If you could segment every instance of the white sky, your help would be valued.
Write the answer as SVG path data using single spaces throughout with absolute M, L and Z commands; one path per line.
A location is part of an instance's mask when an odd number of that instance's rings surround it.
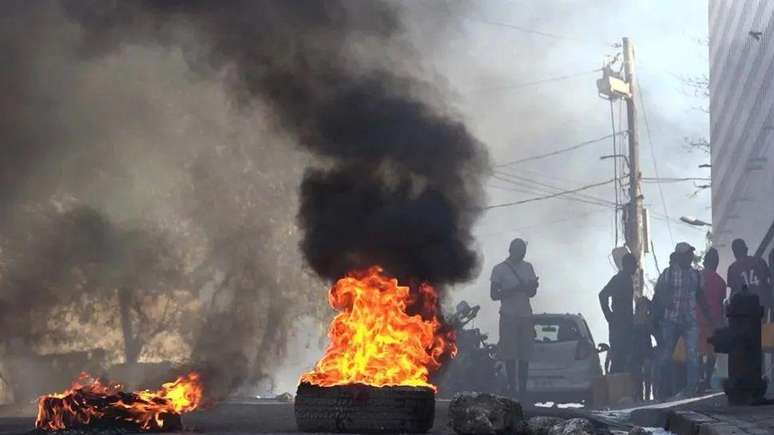
M 466 3 L 426 1 L 411 4 L 411 35 L 434 73 L 444 77 L 455 96 L 451 105 L 463 115 L 472 131 L 487 145 L 496 164 L 562 148 L 611 133 L 609 103 L 597 96 L 595 81 L 601 73 L 592 73 L 560 81 L 512 89 L 496 88 L 599 69 L 605 56 L 620 50 L 610 46 L 626 35 L 635 40 L 639 78 L 652 137 L 653 150 L 661 177 L 709 176 L 708 170 L 696 168 L 710 157 L 684 149 L 684 136 L 708 136 L 708 115 L 694 108 L 707 103 L 693 96 L 678 78 L 708 73 L 705 39 L 707 34 L 707 1 L 576 1 L 492 0 Z M 509 241 L 516 236 L 529 241 L 528 257 L 541 279 L 541 289 L 532 304 L 536 312 L 580 312 L 586 317 L 597 341 L 607 341 L 607 329 L 598 306 L 597 293 L 614 272 L 608 257 L 613 244 L 613 210 L 580 203 L 554 199 L 486 212 L 475 229 L 484 261 L 480 278 L 453 291 L 454 300 L 464 299 L 483 306 L 477 326 L 491 333 L 492 340 L 496 340 L 497 305 L 489 300 L 488 279 L 492 266 L 505 258 Z M 599 161 L 599 156 L 613 152 L 610 140 L 555 157 L 512 167 L 511 173 L 569 189 L 613 178 L 612 161 Z M 682 214 L 710 220 L 709 190 L 690 198 L 695 189 L 691 183 L 662 184 L 671 225 L 671 238 L 664 217 L 650 220 L 659 265 L 663 268 L 675 243 L 684 239 L 700 249 L 704 246 L 704 231 L 677 221 Z M 643 177 L 655 177 L 651 148 L 641 116 L 640 135 Z M 488 187 L 489 203 L 500 203 L 536 196 Z M 656 184 L 644 185 L 645 203 L 651 212 L 664 215 Z M 612 201 L 614 188 L 610 185 L 584 192 Z M 491 23 L 511 25 L 559 36 L 549 37 Z M 651 255 L 644 260 L 647 276 L 656 277 Z M 441 41 L 432 29 L 448 25 Z M 506 186 L 494 179 L 488 184 Z
M 709 156 L 685 150 L 684 137 L 708 137 L 709 116 L 696 108 L 709 103 L 693 96 L 679 77 L 707 75 L 707 5 L 705 0 L 576 1 L 564 0 L 489 0 L 473 2 L 450 0 L 403 0 L 409 12 L 408 36 L 426 61 L 419 68 L 452 92 L 450 106 L 461 114 L 469 127 L 489 150 L 494 163 L 510 161 L 563 148 L 611 133 L 609 102 L 598 97 L 595 82 L 601 73 L 589 73 L 571 79 L 512 89 L 497 88 L 600 69 L 604 57 L 619 50 L 610 46 L 627 36 L 635 40 L 639 80 L 661 177 L 708 177 L 709 172 L 696 166 L 709 162 Z M 607 328 L 598 305 L 597 293 L 615 272 L 608 255 L 614 246 L 612 209 L 555 199 L 495 210 L 485 213 L 474 229 L 484 262 L 478 278 L 451 291 L 451 305 L 463 299 L 483 307 L 473 326 L 490 334 L 490 342 L 497 342 L 498 305 L 489 299 L 489 275 L 492 267 L 505 258 L 510 240 L 520 236 L 529 242 L 528 256 L 541 280 L 541 287 L 533 303 L 534 312 L 580 312 L 586 318 L 597 342 L 607 342 Z M 612 153 L 612 143 L 606 140 L 560 156 L 516 166 L 510 172 L 568 189 L 613 178 L 612 161 L 599 161 L 599 156 Z M 710 220 L 709 190 L 690 198 L 695 189 L 691 183 L 663 184 L 672 233 L 670 238 L 665 219 L 651 219 L 651 230 L 660 266 L 664 268 L 675 243 L 684 239 L 700 249 L 704 246 L 704 230 L 678 222 L 682 214 Z M 307 331 L 291 343 L 293 359 L 276 375 L 278 391 L 292 390 L 298 372 L 315 362 L 322 350 Z M 644 177 L 655 177 L 650 142 L 640 118 L 641 165 Z M 489 204 L 529 198 L 534 195 L 487 188 Z M 645 206 L 659 215 L 664 214 L 656 184 L 645 184 Z M 613 201 L 613 189 L 610 185 L 583 192 Z M 564 37 L 547 37 L 483 21 L 507 24 Z M 647 277 L 656 278 L 652 255 L 644 260 Z M 490 180 L 489 184 L 504 186 L 502 182 Z

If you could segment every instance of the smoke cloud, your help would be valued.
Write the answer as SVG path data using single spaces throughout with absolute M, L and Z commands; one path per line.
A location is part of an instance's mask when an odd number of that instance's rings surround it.
M 211 369 L 225 391 L 270 376 L 272 364 L 282 358 L 288 331 L 298 316 L 325 317 L 323 286 L 303 268 L 304 261 L 320 279 L 330 280 L 375 263 L 408 283 L 423 280 L 439 285 L 463 282 L 476 274 L 479 261 L 470 231 L 484 197 L 480 181 L 489 168 L 485 149 L 447 106 L 443 83 L 422 78 L 420 57 L 405 40 L 399 4 L 350 1 L 285 2 L 281 1 L 60 1 L 41 5 L 17 0 L 5 3 L 0 52 L 8 61 L 0 70 L 0 83 L 10 91 L 0 96 L 0 131 L 4 134 L 0 163 L 0 247 L 0 300 L 5 311 L 23 313 L 17 331 L 36 324 L 41 334 L 23 337 L 30 350 L 52 335 L 35 316 L 52 316 L 88 292 L 103 312 L 102 323 L 119 332 L 108 342 L 61 327 L 64 342 L 113 348 L 114 358 L 179 358 L 187 352 Z M 195 303 L 177 304 L 171 312 L 150 309 L 161 301 L 177 300 L 187 290 Z M 67 258 L 56 274 L 39 274 L 46 257 Z M 120 333 L 123 319 L 134 325 L 130 337 Z M 9 329 L 1 335 L 7 343 L 17 338 Z M 179 337 L 169 337 L 165 330 L 177 330 Z
M 401 30 L 399 11 L 385 3 L 323 2 L 230 1 L 214 5 L 210 1 L 120 2 L 97 11 L 92 3 L 67 2 L 70 11 L 85 28 L 84 47 L 92 53 L 100 53 L 127 41 L 142 37 L 158 43 L 181 44 L 195 70 L 224 74 L 236 100 L 242 104 L 267 104 L 281 126 L 296 137 L 302 147 L 329 161 L 326 167 L 307 170 L 302 181 L 299 222 L 304 233 L 301 246 L 308 263 L 323 278 L 336 279 L 351 271 L 378 263 L 400 278 L 426 280 L 440 285 L 470 279 L 478 264 L 470 230 L 483 197 L 480 179 L 487 169 L 486 152 L 464 125 L 421 97 L 436 92 L 429 83 L 368 64 L 353 48 L 361 38 L 371 38 L 388 47 Z M 193 33 L 193 44 L 168 29 L 177 22 Z M 397 51 L 411 59 L 411 51 L 404 49 Z

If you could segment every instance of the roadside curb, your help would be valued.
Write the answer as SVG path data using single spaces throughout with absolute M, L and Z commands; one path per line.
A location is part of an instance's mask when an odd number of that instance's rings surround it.
M 704 432 L 706 434 L 709 427 L 719 421 L 702 414 L 692 411 L 670 411 L 667 416 L 666 420 L 665 429 L 678 435 L 698 435 L 702 432 L 702 428 L 705 427 Z
M 667 417 L 667 421 L 665 429 L 677 435 L 765 435 L 771 433 L 765 429 L 757 428 L 755 424 L 751 422 L 747 422 L 744 428 L 730 422 L 715 418 L 698 412 L 690 411 L 671 411 Z
M 664 427 L 667 425 L 668 417 L 672 410 L 660 408 L 642 408 L 633 410 L 629 416 L 629 421 L 636 425 L 644 427 Z

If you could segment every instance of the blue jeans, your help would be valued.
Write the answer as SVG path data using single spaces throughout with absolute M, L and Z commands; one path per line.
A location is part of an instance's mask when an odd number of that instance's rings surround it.
M 681 323 L 667 321 L 663 321 L 660 326 L 661 334 L 661 341 L 659 345 L 659 383 L 663 388 L 667 382 L 671 385 L 675 383 L 671 380 L 673 371 L 673 353 L 679 337 L 683 337 L 686 347 L 687 354 L 686 367 L 686 385 L 684 392 L 689 395 L 695 394 L 698 385 L 700 361 L 698 350 L 699 330 L 697 321 Z

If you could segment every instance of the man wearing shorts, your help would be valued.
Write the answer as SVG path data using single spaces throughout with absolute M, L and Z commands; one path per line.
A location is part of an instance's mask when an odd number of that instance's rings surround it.
M 526 401 L 528 370 L 535 334 L 532 318 L 532 311 L 529 299 L 535 295 L 538 287 L 538 279 L 531 264 L 523 260 L 526 253 L 526 243 L 521 239 L 514 239 L 510 245 L 508 258 L 494 267 L 492 271 L 490 292 L 492 299 L 501 302 L 499 330 L 500 335 L 499 348 L 499 357 L 505 362 L 509 393 L 515 395 L 517 378 L 516 374 L 518 361 L 518 397 Z

